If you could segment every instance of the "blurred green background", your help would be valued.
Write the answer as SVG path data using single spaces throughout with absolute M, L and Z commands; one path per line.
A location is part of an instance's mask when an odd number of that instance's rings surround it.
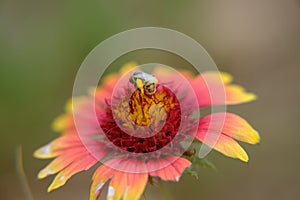
M 108 37 L 131 28 L 147 26 L 157 26 L 173 29 L 189 35 L 205 47 L 220 69 L 234 75 L 235 81 L 258 95 L 258 100 L 252 103 L 229 107 L 230 111 L 238 113 L 245 118 L 261 133 L 262 143 L 256 146 L 243 145 L 250 155 L 250 162 L 245 164 L 237 160 L 230 159 L 214 152 L 207 157 L 216 164 L 218 171 L 203 169 L 198 180 L 185 175 L 179 183 L 168 183 L 164 185 L 171 194 L 166 194 L 159 188 L 149 186 L 146 193 L 146 199 L 179 199 L 300 199 L 300 159 L 299 152 L 300 140 L 299 123 L 300 115 L 299 111 L 300 35 L 300 0 L 255 0 L 251 1 L 223 0 L 200 1 L 194 0 L 182 1 L 160 0 L 144 1 L 139 0 L 125 1 L 76 1 L 0 0 L 0 84 L 1 98 L 0 109 L 1 113 L 0 174 L 0 200 L 24 199 L 15 167 L 15 152 L 18 145 L 23 146 L 24 166 L 35 200 L 54 199 L 88 199 L 90 180 L 93 170 L 77 175 L 62 188 L 49 194 L 45 191 L 52 178 L 37 181 L 36 174 L 48 161 L 38 160 L 32 157 L 33 151 L 57 136 L 51 129 L 51 122 L 58 114 L 62 113 L 65 102 L 71 95 L 74 78 L 81 63 L 88 53 L 99 43 Z M 121 59 L 119 63 L 134 60 L 141 62 L 164 62 L 175 67 L 182 67 L 184 62 L 169 54 L 149 51 L 130 55 Z

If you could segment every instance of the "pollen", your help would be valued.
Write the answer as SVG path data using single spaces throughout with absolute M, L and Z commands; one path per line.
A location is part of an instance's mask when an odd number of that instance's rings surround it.
M 161 90 L 157 92 L 153 95 L 148 95 L 144 93 L 142 89 L 137 89 L 132 95 L 129 102 L 129 111 L 131 120 L 137 125 L 142 126 L 149 126 L 152 121 L 151 117 L 152 118 L 156 118 L 154 120 L 158 121 L 163 119 L 165 116 L 160 112 L 162 109 L 167 112 L 169 112 L 171 108 L 175 106 L 176 102 L 174 102 L 174 98 L 173 95 L 169 96 L 164 90 Z

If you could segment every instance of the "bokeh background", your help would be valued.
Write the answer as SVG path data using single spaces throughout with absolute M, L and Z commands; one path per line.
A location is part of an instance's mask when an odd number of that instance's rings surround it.
M 0 0 L 0 113 L 1 132 L 0 147 L 0 200 L 17 200 L 24 199 L 19 178 L 16 172 L 15 155 L 18 144 L 23 146 L 24 167 L 35 200 L 60 200 L 87 199 L 92 171 L 83 172 L 71 179 L 63 188 L 49 194 L 45 191 L 52 178 L 37 181 L 36 174 L 48 161 L 36 160 L 32 155 L 34 150 L 57 136 L 51 129 L 52 120 L 63 111 L 64 103 L 71 95 L 74 78 L 81 63 L 88 53 L 99 43 L 108 37 L 131 28 L 147 26 L 156 26 L 174 29 L 190 36 L 204 46 L 221 70 L 229 72 L 235 77 L 235 81 L 258 95 L 258 100 L 247 104 L 229 107 L 230 111 L 238 113 L 247 119 L 261 134 L 262 142 L 256 146 L 243 145 L 251 156 L 248 164 L 222 156 L 214 152 L 207 157 L 216 165 L 218 170 L 203 169 L 198 180 L 185 175 L 179 183 L 168 183 L 160 188 L 149 186 L 146 193 L 146 199 L 245 199 L 300 199 L 300 158 L 299 153 L 300 139 L 299 124 L 300 114 L 299 110 L 300 38 L 300 0 L 255 0 L 251 1 L 229 0 L 217 0 L 205 1 L 195 0 L 181 1 L 161 0 L 143 1 L 139 0 L 123 1 L 76 1 Z M 183 67 L 187 64 L 175 56 L 163 52 L 146 51 L 133 53 L 118 59 L 110 69 L 112 71 L 121 63 L 133 60 L 140 62 L 160 62 L 176 67 Z

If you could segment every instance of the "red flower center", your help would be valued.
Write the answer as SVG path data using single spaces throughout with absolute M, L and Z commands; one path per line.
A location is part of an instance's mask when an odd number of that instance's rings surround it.
M 114 145 L 123 150 L 135 153 L 146 153 L 153 152 L 162 148 L 169 144 L 176 135 L 180 126 L 181 118 L 181 111 L 179 102 L 174 93 L 169 89 L 161 85 L 157 85 L 157 89 L 155 93 L 151 95 L 146 94 L 138 88 L 131 94 L 125 95 L 118 97 L 118 103 L 115 105 L 107 105 L 104 116 L 101 116 L 99 121 L 102 129 L 107 137 Z

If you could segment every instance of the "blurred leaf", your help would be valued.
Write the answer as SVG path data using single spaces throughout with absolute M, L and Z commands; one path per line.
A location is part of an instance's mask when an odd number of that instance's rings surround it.
M 200 173 L 191 169 L 186 169 L 184 173 L 189 175 L 197 179 L 199 179 L 199 178 L 198 174 Z
M 206 159 L 202 159 L 196 156 L 193 156 L 191 160 L 191 162 L 192 162 L 194 166 L 198 166 L 197 165 L 204 168 L 208 168 L 216 170 L 216 168 L 214 164 L 208 160 Z
M 198 179 L 199 179 L 199 174 L 201 173 L 201 169 L 204 168 L 209 168 L 215 170 L 217 170 L 214 164 L 213 163 L 206 159 L 202 159 L 196 156 L 191 156 L 193 157 L 187 158 L 192 162 L 192 166 L 191 167 L 186 169 L 184 173 L 190 175 L 195 178 Z

